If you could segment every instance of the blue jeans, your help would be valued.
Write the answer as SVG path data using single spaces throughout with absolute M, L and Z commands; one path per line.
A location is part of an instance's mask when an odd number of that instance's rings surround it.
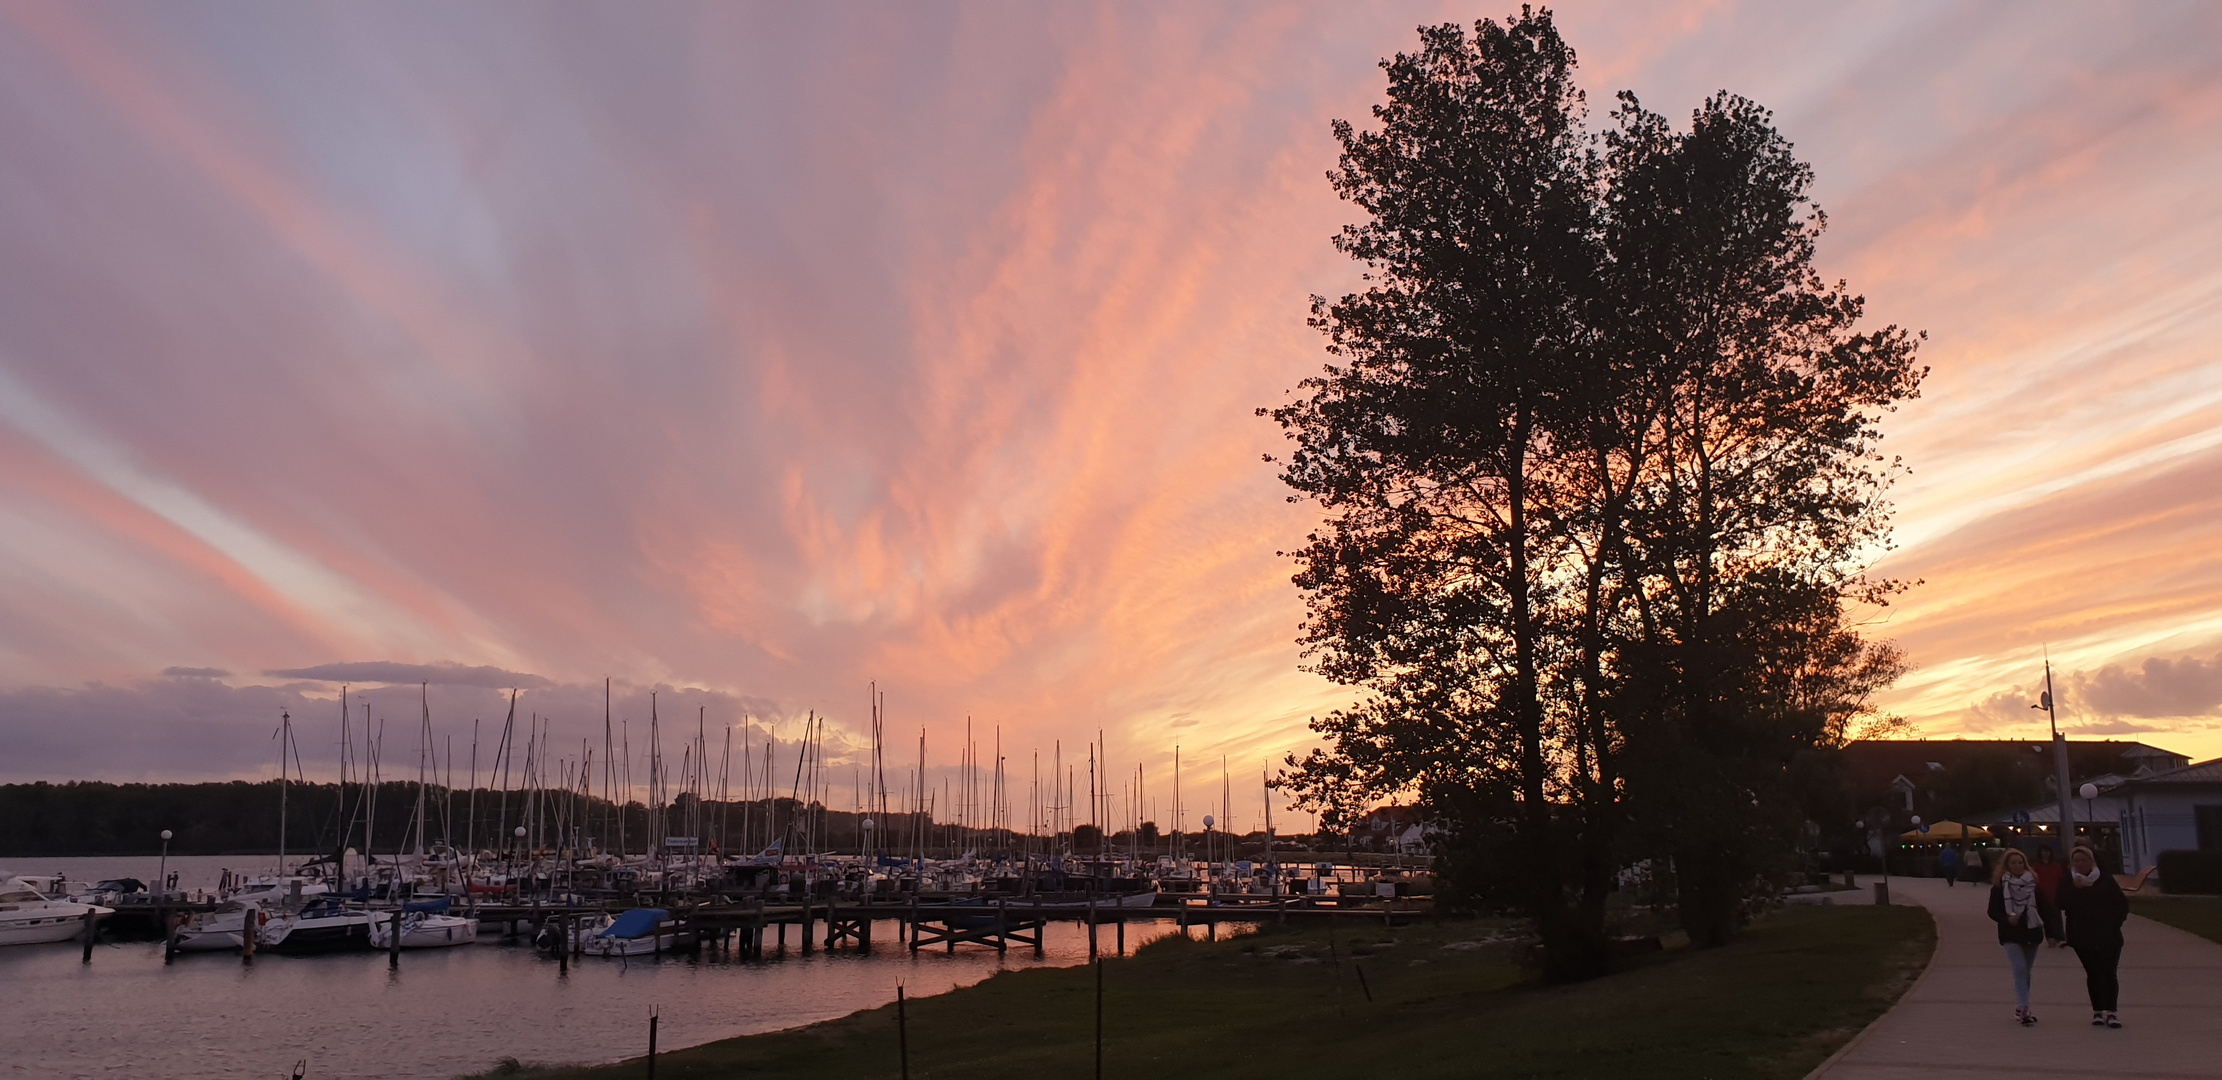
M 2009 943 L 2004 945 L 2012 969 L 2014 984 L 2019 1006 L 2024 1011 L 2028 1010 L 2030 1001 L 2031 971 L 2040 946 L 2036 944 L 2025 944 Z

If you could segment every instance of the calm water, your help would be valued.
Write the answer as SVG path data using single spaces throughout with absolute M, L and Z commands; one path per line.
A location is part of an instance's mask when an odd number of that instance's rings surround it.
M 504 1057 L 550 1062 L 602 1062 L 642 1054 L 650 1009 L 660 1011 L 659 1048 L 674 1049 L 732 1036 L 798 1026 L 889 1003 L 899 981 L 912 996 L 937 993 L 980 981 L 1000 970 L 1080 964 L 1087 954 L 1084 927 L 1052 922 L 1044 950 L 911 952 L 896 943 L 893 922 L 874 927 L 875 952 L 867 956 L 846 949 L 801 956 L 791 930 L 787 953 L 761 961 L 728 960 L 708 952 L 693 958 L 575 960 L 565 978 L 555 963 L 521 946 L 480 945 L 403 952 L 399 972 L 389 972 L 383 953 L 312 957 L 258 956 L 250 966 L 228 953 L 187 954 L 165 967 L 160 943 L 102 943 L 86 966 L 78 943 L 0 948 L 0 1077 L 286 1077 L 305 1058 L 309 1077 L 449 1076 L 488 1069 Z M 64 872 L 87 881 L 125 874 L 153 880 L 154 859 L 6 859 L 14 872 Z M 266 872 L 268 858 L 171 857 L 183 888 L 214 886 L 222 868 Z M 1128 949 L 1175 931 L 1170 922 L 1128 926 Z M 1108 952 L 1114 940 L 1106 927 L 1099 941 Z

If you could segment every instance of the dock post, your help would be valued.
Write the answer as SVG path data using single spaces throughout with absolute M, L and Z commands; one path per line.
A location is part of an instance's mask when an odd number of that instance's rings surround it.
M 241 952 L 243 964 L 251 964 L 257 942 L 261 913 L 259 908 L 250 908 L 242 913 L 241 943 Z
M 1091 898 L 1088 903 L 1087 911 L 1088 929 L 1088 955 L 1090 962 L 1095 962 L 1098 958 L 1098 940 L 1097 919 L 1095 901 Z
M 1123 957 L 1125 953 L 1124 930 L 1125 920 L 1123 911 L 1117 922 L 1117 954 Z
M 811 954 L 813 946 L 814 906 L 807 898 L 802 907 L 801 940 L 800 948 L 803 955 L 807 956 Z
M 389 970 L 398 969 L 402 931 L 402 912 L 397 908 L 390 917 Z
M 999 953 L 1007 952 L 1009 928 L 1006 900 L 999 897 L 997 901 L 997 931 L 996 946 Z
M 165 964 L 173 963 L 182 923 L 180 915 L 172 914 L 165 918 L 166 927 L 164 960 Z
M 898 983 L 897 992 L 899 1049 L 901 1074 L 901 1080 L 909 1080 L 907 1045 L 907 1019 L 903 984 Z
M 567 977 L 569 959 L 571 954 L 572 928 L 572 919 L 568 914 L 561 918 L 559 925 L 559 938 L 556 951 L 559 962 L 559 977 Z
M 646 1073 L 649 1080 L 653 1080 L 655 1073 L 655 1068 L 657 1032 L 659 1018 L 657 1014 L 652 1012 L 650 1017 L 648 1051 L 646 1062 Z
M 96 909 L 88 904 L 83 916 L 83 949 L 81 962 L 89 964 L 92 954 L 96 933 L 96 922 L 97 918 Z
M 777 923 L 777 946 L 783 954 L 786 943 L 786 923 L 783 921 Z

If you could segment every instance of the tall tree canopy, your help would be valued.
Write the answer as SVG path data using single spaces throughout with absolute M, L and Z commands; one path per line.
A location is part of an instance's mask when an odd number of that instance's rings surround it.
M 1888 588 L 1860 577 L 1861 560 L 1887 540 L 1887 463 L 1875 451 L 1878 417 L 1918 389 L 1914 336 L 1893 327 L 1859 333 L 1862 299 L 1822 283 L 1810 264 L 1824 219 L 1806 197 L 1813 176 L 1757 105 L 1723 93 L 1705 102 L 1684 132 L 1624 94 L 1608 134 L 1590 133 L 1572 52 L 1543 11 L 1505 20 L 1422 28 L 1420 50 L 1384 61 L 1390 88 L 1370 131 L 1335 123 L 1343 152 L 1331 184 L 1367 215 L 1334 242 L 1366 267 L 1366 290 L 1312 306 L 1333 362 L 1272 414 L 1294 441 L 1281 478 L 1326 516 L 1297 557 L 1309 611 L 1304 640 L 1316 671 L 1372 691 L 1358 706 L 1314 721 L 1327 745 L 1292 765 L 1283 782 L 1332 821 L 1386 793 L 1415 789 L 1448 824 L 1446 872 L 1466 892 L 1536 917 L 1553 977 L 1580 978 L 1605 966 L 1604 902 L 1623 866 L 1647 856 L 1671 871 L 1684 923 L 1701 944 L 1728 937 L 1784 817 L 1786 764 L 1798 750 L 1836 740 L 1902 666 L 1894 650 L 1862 640 L 1844 619 L 1847 600 L 1879 600 Z

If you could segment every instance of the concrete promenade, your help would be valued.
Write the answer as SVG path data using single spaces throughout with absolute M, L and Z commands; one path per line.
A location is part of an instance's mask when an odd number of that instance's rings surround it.
M 1897 1080 L 1933 1076 L 1979 1076 L 2212 1078 L 2222 1075 L 2222 945 L 2134 915 L 2125 928 L 2126 944 L 2120 969 L 2122 1029 L 2092 1027 L 2081 965 L 2071 950 L 2043 947 L 2034 970 L 2031 1008 L 2041 1022 L 2025 1029 L 2013 1020 L 2015 1004 L 2009 965 L 1986 913 L 1988 886 L 1946 886 L 1942 880 L 1891 878 L 1893 903 L 1926 905 L 1937 923 L 1939 945 L 1929 968 L 1910 991 L 1838 1056 L 1815 1071 L 1808 1080 Z

